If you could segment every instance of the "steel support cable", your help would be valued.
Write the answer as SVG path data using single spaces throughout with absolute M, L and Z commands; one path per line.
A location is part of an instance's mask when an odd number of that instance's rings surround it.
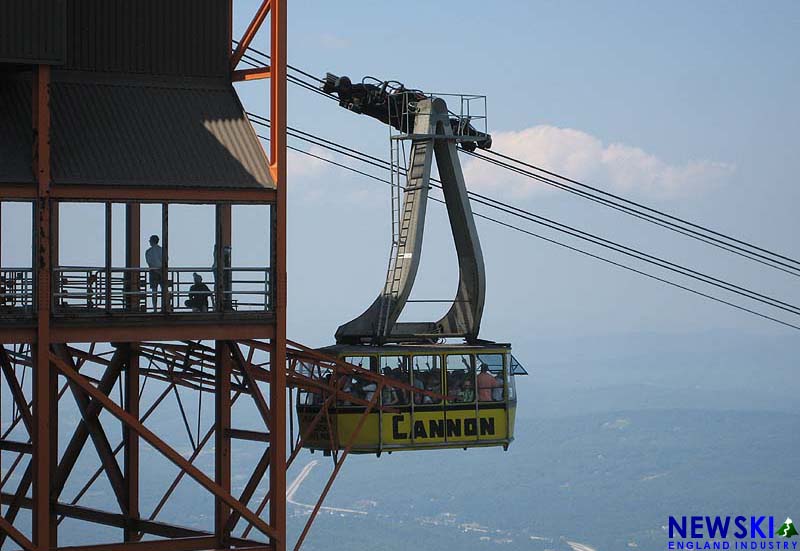
M 320 90 L 318 87 L 305 81 L 300 78 L 290 74 L 287 74 L 287 80 L 292 83 L 331 100 L 338 102 L 337 98 Z M 253 68 L 259 68 L 265 63 L 247 54 L 244 54 L 242 58 L 241 62 Z M 290 66 L 287 66 L 291 69 L 299 72 L 303 74 L 308 74 Z
M 297 138 L 351 157 L 376 167 L 388 170 L 391 170 L 390 164 L 385 160 L 378 158 L 300 130 L 296 129 L 290 127 L 290 135 Z M 550 223 L 559 224 L 559 223 L 534 214 L 530 212 L 475 192 L 468 192 L 471 197 L 495 203 L 505 208 L 509 208 L 518 212 L 525 217 L 531 216 L 542 218 Z M 794 309 L 798 311 L 797 307 L 779 300 L 751 291 L 745 289 L 746 292 L 751 292 L 764 298 Z M 441 187 L 441 181 L 431 177 L 431 181 L 436 183 L 433 187 Z M 267 121 L 267 123 L 261 123 L 257 121 L 252 121 L 261 124 L 268 124 L 268 119 L 256 115 L 250 114 L 256 118 Z M 730 251 L 750 259 L 751 257 L 735 251 Z M 716 278 L 697 272 L 699 275 L 714 279 Z M 787 270 L 767 264 L 783 271 Z M 512 170 L 519 170 L 513 167 L 508 167 Z M 570 229 L 575 229 L 568 226 L 564 226 Z M 662 259 L 657 259 L 666 262 L 670 262 Z M 763 263 L 765 262 L 754 259 L 759 262 Z M 739 287 L 733 284 L 729 284 L 735 287 Z M 786 272 L 795 275 L 793 272 Z
M 551 228 L 605 247 L 632 257 L 698 280 L 705 283 L 717 286 L 725 290 L 792 313 L 799 314 L 800 310 L 796 306 L 724 281 L 653 256 L 581 231 L 523 210 L 482 195 L 470 192 L 474 201 L 495 208 L 507 213 Z M 739 255 L 793 275 L 800 275 L 769 263 L 776 262 L 791 269 L 796 268 L 741 248 L 698 233 L 688 229 L 677 226 L 666 221 L 662 221 L 648 214 L 638 212 L 623 205 L 619 205 L 607 200 L 570 187 L 563 184 L 500 162 L 472 153 L 476 157 L 510 170 L 577 194 L 626 213 L 689 237 L 697 239 L 705 243 Z M 296 129 L 290 129 L 291 136 L 328 149 L 383 169 L 391 169 L 385 161 L 330 141 Z M 709 229 L 710 232 L 784 259 L 793 260 L 778 254 L 729 237 Z M 314 157 L 380 181 L 381 179 L 321 157 L 311 154 Z M 300 85 L 333 100 L 337 99 L 333 96 L 322 92 L 314 86 L 297 79 Z M 688 222 L 642 205 L 645 210 L 663 214 L 669 218 L 684 222 L 695 227 L 706 230 L 707 228 Z M 293 68 L 299 72 L 319 82 L 322 80 L 301 70 Z M 331 146 L 350 151 L 356 155 L 349 154 L 325 145 L 326 143 Z M 545 172 L 572 182 L 573 181 L 565 177 L 540 169 Z M 254 114 L 250 115 L 263 120 L 265 125 L 269 124 L 267 119 Z M 621 198 L 619 199 L 631 204 L 638 205 L 637 203 Z M 309 153 L 297 148 L 291 148 L 301 153 L 307 154 Z M 760 260 L 748 255 L 753 254 L 767 261 Z M 566 230 L 549 225 L 548 223 L 558 226 L 564 226 Z M 583 234 L 586 236 L 572 234 L 570 230 Z M 590 189 L 595 189 L 587 185 L 574 182 Z M 617 197 L 612 194 L 596 190 L 606 195 Z M 516 160 L 501 154 L 496 154 L 511 160 Z M 601 243 L 592 239 L 608 242 L 608 244 Z M 255 51 L 266 57 L 264 53 Z M 508 209 L 519 212 L 509 212 Z M 627 249 L 633 252 L 627 252 L 623 249 Z M 546 221 L 536 220 L 535 217 Z M 644 257 L 637 256 L 637 252 Z M 646 260 L 648 256 L 653 260 Z M 756 297 L 763 297 L 763 301 Z M 669 265 L 675 267 L 670 269 Z M 518 160 L 522 164 L 526 164 Z
M 297 72 L 311 79 L 320 83 L 324 81 L 314 75 L 302 70 L 287 63 L 288 68 Z M 271 59 L 270 55 L 255 48 L 251 46 L 249 46 L 246 51 L 252 52 L 265 58 L 268 63 Z M 239 41 L 233 40 L 234 45 L 238 46 Z M 252 57 L 246 55 L 242 57 L 250 57 L 250 59 L 256 59 Z M 255 60 L 258 62 L 260 60 Z
M 391 166 L 389 162 L 377 157 L 360 152 L 356 150 L 316 136 L 295 128 L 287 126 L 287 134 L 290 136 L 358 160 L 384 170 L 391 170 Z M 269 119 L 259 115 L 247 112 L 251 122 L 269 128 L 270 124 Z M 439 181 L 432 178 L 433 181 Z
M 739 239 L 733 237 L 667 213 L 603 190 L 534 165 L 514 158 L 495 151 L 486 150 L 487 153 L 522 165 L 579 186 L 592 191 L 612 198 L 633 206 L 669 219 L 682 224 L 692 227 L 750 248 L 784 260 L 800 266 L 800 261 L 784 255 Z
M 500 211 L 592 243 L 636 259 L 725 290 L 764 304 L 800 316 L 800 307 L 726 281 L 624 245 L 556 221 L 473 192 L 469 192 L 470 200 Z M 390 168 L 375 161 L 360 159 L 354 155 L 327 147 L 326 142 L 334 143 L 314 136 L 318 141 L 288 131 L 289 135 L 316 145 L 387 170 Z M 254 119 L 255 124 L 269 125 Z M 433 184 L 433 186 L 441 189 L 441 185 Z M 260 120 L 265 118 L 256 115 Z M 368 158 L 367 154 L 361 154 Z
M 511 208 L 478 198 L 471 197 L 471 200 L 478 203 L 566 234 L 571 236 L 651 264 L 739 295 L 785 311 L 800 316 L 800 308 L 791 304 L 725 281 L 692 269 L 604 238 L 532 213 L 528 214 L 520 214 L 516 208 Z
M 800 277 L 800 268 L 784 262 L 715 238 L 676 224 L 668 220 L 664 220 L 646 212 L 640 212 L 635 209 L 592 194 L 538 174 L 525 170 L 507 163 L 472 152 L 462 150 L 463 153 L 497 166 L 568 192 L 650 223 L 737 255 L 796 277 Z M 523 164 L 522 161 L 515 161 Z
M 323 95 L 329 96 L 301 79 L 290 74 L 287 74 L 287 80 L 292 83 L 307 89 L 313 92 L 318 92 Z M 262 62 L 246 54 L 244 54 L 240 62 L 254 69 L 257 69 L 263 67 Z
M 389 162 L 382 159 L 314 135 L 295 128 L 289 127 L 289 134 L 294 137 L 356 159 L 379 168 L 390 170 L 391 166 Z M 749 256 L 740 252 L 729 249 L 721 245 L 706 241 L 702 238 L 695 238 L 722 249 L 766 265 L 793 275 L 800 275 Z M 252 122 L 269 126 L 269 120 L 257 114 L 247 113 L 253 118 Z M 499 201 L 475 192 L 469 192 L 471 196 L 479 197 L 486 200 L 498 202 Z M 503 167 L 515 171 L 522 170 L 515 167 Z M 431 181 L 441 185 L 441 182 L 434 177 Z M 486 160 L 495 164 L 500 162 L 488 159 Z M 664 227 L 664 225 L 656 221 L 651 222 Z M 571 190 L 576 193 L 583 193 L 579 190 Z M 680 233 L 687 235 L 680 230 L 672 229 Z M 519 209 L 510 205 L 505 205 L 510 208 Z M 622 209 L 611 204 L 612 208 Z M 635 213 L 631 215 L 643 218 Z M 538 179 L 537 175 L 532 175 L 533 178 Z M 525 176 L 530 175 L 523 171 Z M 560 185 L 555 181 L 555 185 Z M 569 190 L 572 188 L 564 188 Z
M 646 277 L 682 290 L 687 291 L 696 295 L 734 308 L 793 329 L 800 330 L 800 326 L 782 320 L 723 299 L 649 273 L 638 269 L 556 240 L 493 218 L 475 212 L 475 216 L 488 220 L 505 227 L 540 239 L 567 249 L 587 256 Z
M 660 267 L 697 280 L 707 284 L 714 284 L 698 277 L 693 276 L 677 269 L 672 269 L 657 263 L 624 251 L 617 249 L 612 246 L 602 244 L 589 238 L 581 238 L 593 244 L 605 247 L 619 253 L 626 254 L 638 260 L 650 263 Z M 312 154 L 301 149 L 292 147 L 292 149 L 299 152 L 348 170 L 368 177 L 374 179 L 383 183 L 387 183 L 387 181 L 375 176 L 341 164 L 326 158 Z M 579 238 L 581 237 L 573 234 L 568 231 L 553 227 L 545 223 L 538 222 L 534 220 L 530 220 L 526 217 L 520 215 L 502 207 L 500 207 L 479 199 L 471 199 L 474 201 L 507 213 L 545 226 Z M 714 285 L 725 290 L 739 295 L 752 300 L 756 300 L 766 305 L 783 309 L 792 313 L 797 313 L 785 308 L 782 308 L 764 300 L 760 300 L 749 295 L 744 292 L 738 292 L 722 285 Z M 591 256 L 598 256 L 564 244 L 559 242 L 554 243 L 582 252 Z M 795 327 L 791 324 L 789 324 L 768 316 L 755 313 L 772 320 L 777 321 L 785 325 Z M 526 230 L 500 222 L 496 222 L 508 226 L 525 233 L 532 233 Z M 483 215 L 477 215 L 483 218 L 495 221 L 495 220 Z M 719 301 L 727 304 L 727 302 L 719 298 Z M 747 311 L 751 311 L 743 307 L 738 308 Z M 656 275 L 651 278 L 660 280 Z M 696 294 L 706 296 L 703 293 L 697 292 Z M 443 202 L 435 198 L 431 198 L 438 202 Z M 678 284 L 675 284 L 676 287 L 684 288 Z M 360 160 L 357 157 L 351 156 L 353 159 Z M 639 273 L 640 272 L 632 268 L 630 269 Z M 619 264 L 612 261 L 608 261 L 614 264 Z M 343 154 L 345 154 L 337 150 L 336 152 Z M 622 267 L 630 268 L 623 265 Z M 651 276 L 651 274 L 644 274 L 646 275 Z M 441 186 L 433 186 L 437 188 Z M 538 237 L 542 236 L 534 235 Z M 262 136 L 262 138 L 267 139 Z
M 645 215 L 634 212 L 626 212 L 625 207 L 611 203 L 602 198 L 596 198 L 588 194 L 587 198 L 646 221 L 698 240 L 721 249 L 773 268 L 794 276 L 800 277 L 800 272 L 790 271 L 798 269 L 785 264 L 789 269 L 784 268 L 754 257 L 746 253 L 729 248 L 723 244 L 716 243 L 701 236 L 694 236 L 678 228 L 672 228 L 657 219 L 648 219 Z M 356 155 L 361 161 L 383 169 L 391 169 L 390 163 L 378 157 L 373 156 L 292 127 L 288 127 L 289 135 L 328 149 L 338 148 L 340 154 L 351 156 Z M 559 183 L 492 159 L 483 158 L 488 162 L 498 165 L 510 170 L 579 195 L 586 193 Z M 469 191 L 471 196 L 498 203 L 530 215 L 523 209 L 506 204 L 484 195 Z M 256 124 L 268 125 L 270 120 L 254 113 L 247 113 Z M 432 182 L 442 184 L 438 179 L 431 178 Z
M 514 162 L 581 187 L 592 192 L 574 188 L 567 184 L 525 171 L 493 160 L 480 154 L 461 150 L 462 152 L 533 178 L 547 184 L 627 214 L 669 230 L 749 259 L 800 278 L 800 261 L 733 237 L 620 196 L 589 185 L 495 151 L 486 149 L 486 153 Z M 292 82 L 334 101 L 338 101 L 336 97 L 321 91 L 315 86 L 296 77 L 289 77 Z M 318 77 L 290 65 L 291 69 L 317 82 L 323 82 Z M 268 59 L 268 55 L 253 48 L 247 49 Z M 787 264 L 775 258 L 781 259 L 796 265 Z M 590 192 L 601 194 L 606 197 L 599 197 Z M 613 201 L 619 201 L 626 204 L 618 204 Z M 255 58 L 248 56 L 252 60 L 258 62 Z
M 601 256 L 593 253 L 500 220 L 480 213 L 474 213 L 475 216 L 507 228 L 581 254 L 589 257 L 643 276 L 648 278 L 711 300 L 716 302 L 799 331 L 800 326 L 785 321 L 712 295 L 703 292 L 616 261 Z M 328 163 L 377 181 L 385 185 L 393 185 L 389 181 L 368 173 L 298 148 L 287 146 L 291 149 L 300 153 Z M 445 205 L 445 201 L 435 197 L 429 197 L 433 201 Z M 267 137 L 259 135 L 260 138 L 269 141 Z
M 461 152 L 468 154 L 500 167 L 560 189 L 652 224 L 656 225 L 668 230 L 702 242 L 725 251 L 783 272 L 796 277 L 800 277 L 800 269 L 776 260 L 759 258 L 759 254 L 743 251 L 738 248 L 673 224 L 646 213 L 640 212 L 624 205 L 620 205 L 602 197 L 598 197 L 579 189 L 574 188 L 562 183 L 497 160 L 485 157 L 466 151 Z

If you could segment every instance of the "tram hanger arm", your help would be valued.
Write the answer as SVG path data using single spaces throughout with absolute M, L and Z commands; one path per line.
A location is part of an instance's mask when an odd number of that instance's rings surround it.
M 397 207 L 393 224 L 392 249 L 384 287 L 372 304 L 359 316 L 340 326 L 336 332 L 336 341 L 340 344 L 367 344 L 380 345 L 392 342 L 433 342 L 441 338 L 463 338 L 470 342 L 477 340 L 485 301 L 485 267 L 479 239 L 457 150 L 460 137 L 455 135 L 451 127 L 449 110 L 443 98 L 426 98 L 416 102 L 413 133 L 399 136 L 411 141 L 408 169 L 405 173 L 406 183 L 402 198 L 392 198 Z M 456 294 L 447 313 L 438 320 L 415 322 L 399 322 L 415 281 L 420 262 L 428 197 L 428 185 L 435 156 L 459 267 L 459 280 Z

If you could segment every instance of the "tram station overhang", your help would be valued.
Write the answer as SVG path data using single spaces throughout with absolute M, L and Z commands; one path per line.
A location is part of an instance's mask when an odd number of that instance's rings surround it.
M 53 183 L 57 186 L 78 185 L 147 188 L 242 190 L 273 190 L 275 185 L 270 175 L 267 158 L 230 82 L 216 79 L 110 78 L 97 74 L 55 70 L 51 90 L 52 128 L 51 138 Z M 32 157 L 33 132 L 31 124 L 31 80 L 24 73 L 0 79 L 0 183 L 33 184 Z
M 28 187 L 34 187 L 33 152 L 32 73 L 38 63 L 52 67 L 49 90 L 50 126 L 51 196 L 116 200 L 167 200 L 195 195 L 194 201 L 246 198 L 268 202 L 275 189 L 267 158 L 233 87 L 231 62 L 231 0 L 190 0 L 111 2 L 104 0 L 8 0 L 0 3 L 0 189 L 2 197 L 24 198 Z

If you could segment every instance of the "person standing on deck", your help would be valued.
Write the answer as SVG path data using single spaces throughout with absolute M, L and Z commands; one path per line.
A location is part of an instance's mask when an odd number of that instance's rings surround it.
M 163 259 L 163 251 L 159 243 L 159 237 L 156 235 L 151 235 L 149 239 L 150 246 L 145 253 L 145 257 L 149 270 L 149 285 L 150 283 L 153 310 L 157 312 L 157 304 L 158 290 L 160 287 L 163 291 L 163 279 L 162 275 Z

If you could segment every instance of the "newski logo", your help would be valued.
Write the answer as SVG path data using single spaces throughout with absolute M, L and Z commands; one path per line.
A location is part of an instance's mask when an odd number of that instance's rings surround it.
M 668 531 L 669 535 L 668 550 L 764 550 L 769 551 L 788 550 L 797 551 L 797 541 L 786 541 L 799 534 L 790 517 L 776 529 L 775 517 L 764 515 L 762 516 L 693 516 L 669 517 Z
M 726 539 L 731 531 L 731 536 L 738 539 L 753 538 L 767 539 L 775 537 L 774 524 L 774 517 L 760 516 L 743 517 L 745 516 L 727 517 L 693 516 L 689 517 L 683 516 L 679 520 L 671 516 L 669 520 L 669 535 L 671 539 L 675 537 L 697 539 Z

